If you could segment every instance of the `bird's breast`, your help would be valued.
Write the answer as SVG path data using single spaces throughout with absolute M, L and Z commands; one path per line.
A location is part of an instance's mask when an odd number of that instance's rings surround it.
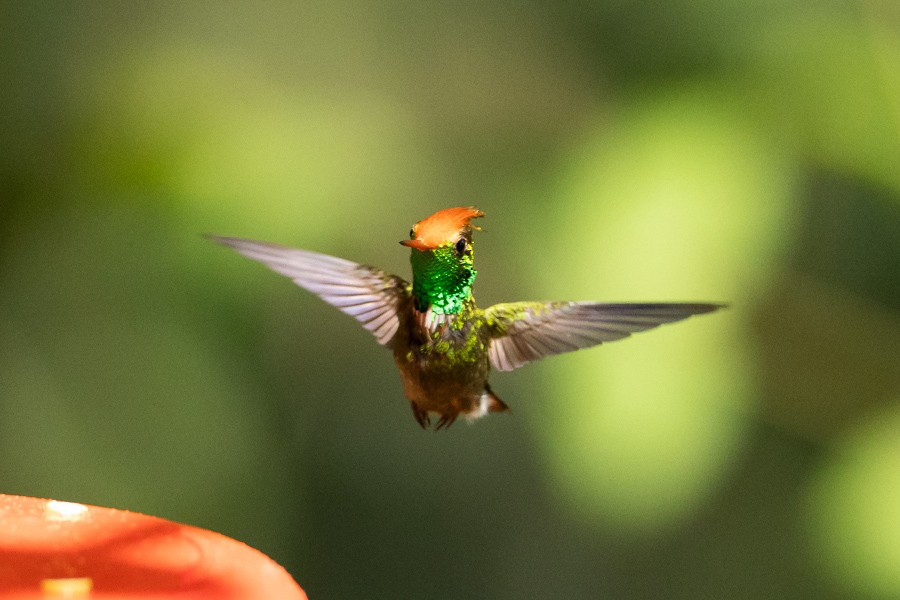
M 436 369 L 447 369 L 472 367 L 486 360 L 486 349 L 487 339 L 484 328 L 484 322 L 472 311 L 456 314 L 438 314 L 429 309 L 425 311 L 414 311 L 408 331 L 406 352 L 408 361 L 422 362 L 425 367 L 431 366 Z
M 487 337 L 483 323 L 472 314 L 439 314 L 428 311 L 412 311 L 398 333 L 394 346 L 394 357 L 404 383 L 405 393 L 410 400 L 425 407 L 431 407 L 449 404 L 467 406 L 482 395 L 488 372 Z
M 483 320 L 479 320 L 471 311 L 466 314 L 439 314 L 430 310 L 422 311 L 413 310 L 399 331 L 394 346 L 394 356 L 401 371 L 410 376 L 425 381 L 437 378 L 465 378 L 468 374 L 487 378 L 487 338 Z

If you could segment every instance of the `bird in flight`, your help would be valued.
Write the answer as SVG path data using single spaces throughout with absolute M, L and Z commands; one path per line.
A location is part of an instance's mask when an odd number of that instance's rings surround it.
M 451 425 L 460 415 L 472 421 L 490 413 L 509 410 L 488 383 L 489 370 L 509 371 L 545 357 L 621 339 L 634 333 L 724 307 L 716 303 L 613 303 L 550 301 L 503 302 L 483 309 L 476 306 L 472 291 L 476 273 L 474 265 L 473 219 L 485 214 L 473 206 L 442 209 L 415 224 L 401 244 L 411 249 L 412 283 L 373 267 L 329 255 L 240 238 L 211 236 L 212 240 L 229 247 L 283 275 L 355 319 L 374 336 L 378 343 L 391 349 L 416 421 L 424 428 L 430 427 L 432 414 L 437 418 L 435 430 Z

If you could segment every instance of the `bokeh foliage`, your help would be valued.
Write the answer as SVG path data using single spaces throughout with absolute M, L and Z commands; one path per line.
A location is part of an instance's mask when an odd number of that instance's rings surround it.
M 382 1 L 272 4 L 7 2 L 0 10 L 0 490 L 139 510 L 221 531 L 256 546 L 286 566 L 314 598 L 556 598 L 891 598 L 900 595 L 900 12 L 895 2 L 720 2 L 428 3 Z M 406 254 L 396 244 L 412 223 L 438 208 L 475 203 L 488 214 L 477 240 L 480 303 L 519 299 L 707 300 L 731 302 L 730 310 L 493 377 L 512 412 L 436 435 L 418 430 L 404 401 L 390 356 L 349 319 L 256 265 L 203 240 L 206 232 L 267 239 L 340 255 L 407 275 Z

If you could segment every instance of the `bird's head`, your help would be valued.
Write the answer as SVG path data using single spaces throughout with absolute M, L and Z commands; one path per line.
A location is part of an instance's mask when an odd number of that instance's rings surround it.
M 467 246 L 471 246 L 471 233 L 473 229 L 479 229 L 470 224 L 471 219 L 484 216 L 483 212 L 473 207 L 455 207 L 439 211 L 416 223 L 410 231 L 410 239 L 401 241 L 400 244 L 421 251 L 436 250 L 443 247 L 453 247 L 457 254 L 463 254 Z
M 436 313 L 458 313 L 463 301 L 471 296 L 471 288 L 476 273 L 473 267 L 473 256 L 472 230 L 479 228 L 470 224 L 471 219 L 484 216 L 483 212 L 473 207 L 455 207 L 439 211 L 416 223 L 410 231 L 410 239 L 401 241 L 402 245 L 412 248 L 413 289 L 418 308 L 432 306 Z

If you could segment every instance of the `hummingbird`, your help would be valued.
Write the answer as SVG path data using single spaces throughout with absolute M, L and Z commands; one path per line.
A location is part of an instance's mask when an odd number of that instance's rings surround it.
M 504 302 L 482 309 L 477 306 L 472 292 L 475 279 L 473 230 L 481 230 L 469 222 L 486 214 L 473 206 L 443 209 L 416 223 L 401 244 L 411 250 L 412 283 L 380 269 L 325 254 L 242 238 L 213 236 L 209 238 L 269 267 L 357 320 L 381 344 L 391 350 L 416 421 L 427 430 L 433 414 L 437 419 L 435 430 L 450 426 L 460 415 L 471 421 L 490 413 L 510 410 L 488 384 L 489 370 L 510 371 L 542 358 L 624 338 L 634 333 L 699 314 L 711 312 L 725 306 L 717 303 L 612 303 L 553 301 Z

